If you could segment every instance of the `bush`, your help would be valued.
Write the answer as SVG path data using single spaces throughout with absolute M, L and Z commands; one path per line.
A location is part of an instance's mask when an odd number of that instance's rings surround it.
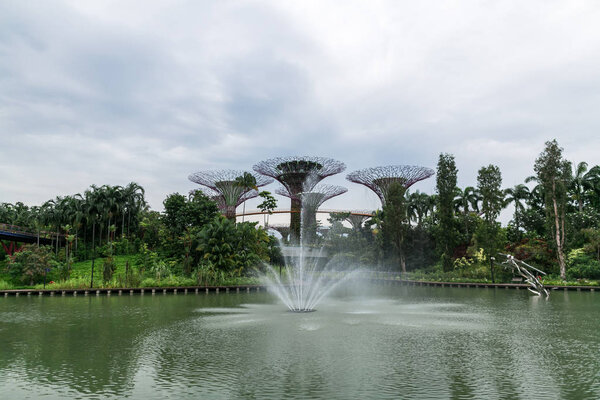
M 32 285 L 42 280 L 45 274 L 55 267 L 59 265 L 56 261 L 52 249 L 48 246 L 43 246 L 37 247 L 34 243 L 26 246 L 20 251 L 11 256 L 7 256 L 6 270 L 16 280 L 20 280 L 22 283 Z
M 586 278 L 591 279 L 600 279 L 600 262 L 588 253 L 582 248 L 571 250 L 567 257 L 567 276 L 571 279 L 582 279 Z
M 14 286 L 10 283 L 3 280 L 0 280 L 0 290 L 7 290 L 14 289 Z

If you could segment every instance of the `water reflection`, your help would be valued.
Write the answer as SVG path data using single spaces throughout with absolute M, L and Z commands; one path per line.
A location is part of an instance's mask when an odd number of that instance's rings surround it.
M 306 314 L 289 313 L 268 294 L 121 296 L 40 298 L 36 297 L 2 298 L 0 304 L 0 398 L 161 398 L 165 397 L 222 398 L 467 398 L 600 398 L 600 348 L 599 295 L 586 293 L 554 293 L 549 301 L 541 301 L 522 292 L 489 289 L 348 287 L 320 306 L 318 312 Z

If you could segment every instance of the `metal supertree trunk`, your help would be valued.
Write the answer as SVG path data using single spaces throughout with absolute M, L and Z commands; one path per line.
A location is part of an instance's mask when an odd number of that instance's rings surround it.
M 347 175 L 346 179 L 352 182 L 361 184 L 367 186 L 376 193 L 382 202 L 382 206 L 385 205 L 389 188 L 392 183 L 399 182 L 407 189 L 416 182 L 426 179 L 434 174 L 434 170 L 426 167 L 406 165 L 389 165 L 391 166 L 374 167 L 355 171 Z
M 305 192 L 311 192 L 314 187 L 324 178 L 344 171 L 346 167 L 344 163 L 333 159 L 320 157 L 302 156 L 286 157 L 274 158 L 259 162 L 253 168 L 256 172 L 273 178 L 282 184 L 287 192 L 286 196 L 291 198 L 290 228 L 292 240 L 296 241 L 300 238 L 301 220 L 300 212 L 302 208 L 302 199 L 299 194 Z
M 235 219 L 236 214 L 235 211 L 237 207 L 247 200 L 258 197 L 259 193 L 257 190 L 253 189 L 245 193 L 241 196 L 233 207 L 229 207 L 226 202 L 225 197 L 220 193 L 209 188 L 204 188 L 200 191 L 216 203 L 218 207 L 222 214 L 231 219 Z
M 245 201 L 251 198 L 258 196 L 258 192 L 254 189 L 241 186 L 236 180 L 244 175 L 247 171 L 233 170 L 210 170 L 193 173 L 189 176 L 189 180 L 196 183 L 204 186 L 212 191 L 206 194 L 214 200 L 225 215 L 229 219 L 235 220 L 236 208 Z M 254 173 L 250 173 L 256 180 L 256 187 L 261 187 L 273 182 L 273 179 Z
M 302 192 L 292 197 L 285 189 L 281 188 L 277 189 L 275 193 L 292 198 L 300 198 L 302 202 L 301 218 L 302 224 L 302 234 L 305 243 L 311 242 L 317 229 L 316 213 L 319 207 L 326 201 L 332 198 L 340 195 L 346 193 L 348 189 L 344 187 L 332 185 L 325 185 L 321 184 L 313 187 L 310 192 Z
M 363 215 L 350 214 L 346 219 L 352 226 L 354 230 L 359 230 L 362 228 L 364 221 L 365 221 L 370 217 Z

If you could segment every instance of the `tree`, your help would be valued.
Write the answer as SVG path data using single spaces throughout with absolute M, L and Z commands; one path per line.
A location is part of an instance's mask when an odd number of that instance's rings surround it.
M 252 175 L 252 174 L 248 172 L 244 172 L 242 176 L 236 178 L 236 183 L 246 191 L 253 189 L 257 190 L 257 184 L 256 177 Z M 244 222 L 245 210 L 245 205 L 246 201 L 244 199 L 243 204 L 243 211 L 242 222 Z
M 437 240 L 438 248 L 441 254 L 442 264 L 444 271 L 449 271 L 453 268 L 452 258 L 452 254 L 457 241 L 457 233 L 453 205 L 457 180 L 457 170 L 453 155 L 442 153 L 439 157 L 437 168 L 436 184 L 437 200 L 437 209 L 439 224 L 438 223 Z
M 239 276 L 244 270 L 257 264 L 262 261 L 268 261 L 270 238 L 262 228 L 256 228 L 256 223 L 243 223 L 237 224 L 219 214 L 209 223 L 202 228 L 197 237 L 198 243 L 197 250 L 201 252 L 203 263 L 209 266 L 210 272 L 217 272 L 234 276 Z
M 455 212 L 461 212 L 466 215 L 470 210 L 470 206 L 473 211 L 479 211 L 478 203 L 480 199 L 479 194 L 475 188 L 471 186 L 467 186 L 464 190 L 459 189 L 461 188 L 456 188 L 456 195 L 454 200 Z
M 416 222 L 419 228 L 422 224 L 424 219 L 431 211 L 431 196 L 428 195 L 417 190 L 415 192 L 408 194 L 407 201 L 407 210 L 408 218 Z
M 45 246 L 38 246 L 34 244 L 30 244 L 25 246 L 22 251 L 17 252 L 13 256 L 7 257 L 7 269 L 10 275 L 17 279 L 23 280 L 21 282 L 27 283 L 31 286 L 42 278 L 49 269 L 59 264 L 54 260 L 51 247 Z
M 407 215 L 405 196 L 406 189 L 400 182 L 395 182 L 390 185 L 385 205 L 383 208 L 383 216 L 382 231 L 384 238 L 384 243 L 392 248 L 400 264 L 402 272 L 406 273 L 406 261 L 403 244 L 405 235 Z
M 259 197 L 264 198 L 263 202 L 258 205 L 258 208 L 263 212 L 267 212 L 264 217 L 264 224 L 267 228 L 269 220 L 268 216 L 272 214 L 274 209 L 277 207 L 277 200 L 273 197 L 269 191 L 262 191 L 259 193 Z
M 534 166 L 537 181 L 542 185 L 544 194 L 544 204 L 546 212 L 546 219 L 553 237 L 554 242 L 556 249 L 561 279 L 566 279 L 565 243 L 566 231 L 565 225 L 566 225 L 565 217 L 567 202 L 567 189 L 570 183 L 571 175 L 571 163 L 563 158 L 562 153 L 563 150 L 554 138 L 554 140 L 546 142 L 544 150 L 536 160 Z
M 483 218 L 483 222 L 480 226 L 477 232 L 477 238 L 490 264 L 490 270 L 492 281 L 495 282 L 493 263 L 494 257 L 498 250 L 498 233 L 500 229 L 499 223 L 496 221 L 503 207 L 504 200 L 503 193 L 501 189 L 502 179 L 499 167 L 492 165 L 480 168 L 478 175 L 478 189 L 481 195 L 481 209 Z
M 520 229 L 521 227 L 521 219 L 524 213 L 525 209 L 525 201 L 530 197 L 530 193 L 529 189 L 526 185 L 522 184 L 518 184 L 512 188 L 508 188 L 504 190 L 505 201 L 506 205 L 514 203 L 515 210 L 513 218 L 514 224 L 517 231 L 520 239 L 521 233 Z

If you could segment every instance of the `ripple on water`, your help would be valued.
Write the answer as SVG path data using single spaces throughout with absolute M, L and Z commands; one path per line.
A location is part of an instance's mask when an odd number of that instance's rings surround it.
M 410 290 L 391 292 L 387 298 L 335 298 L 322 303 L 316 313 L 293 314 L 266 295 L 133 297 L 108 299 L 86 298 L 44 302 L 45 311 L 36 303 L 19 302 L 23 305 L 17 312 L 13 303 L 0 303 L 1 328 L 0 333 L 0 398 L 233 398 L 329 398 L 336 399 L 395 398 L 600 398 L 599 320 L 589 317 L 600 312 L 599 302 L 570 292 L 568 302 L 558 293 L 549 302 L 532 304 L 529 297 L 496 291 L 492 302 L 489 291 Z

